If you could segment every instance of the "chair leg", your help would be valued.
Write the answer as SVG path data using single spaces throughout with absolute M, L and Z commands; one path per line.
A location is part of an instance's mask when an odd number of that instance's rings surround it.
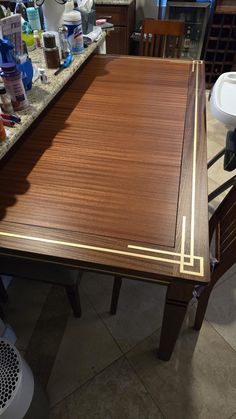
M 114 315 L 116 314 L 118 302 L 120 291 L 120 290 L 122 283 L 122 277 L 118 276 L 115 276 L 113 284 L 112 298 L 111 302 L 110 313 Z
M 3 310 L 0 304 L 0 319 L 4 320 L 5 315 Z
M 212 289 L 212 287 L 208 286 L 206 286 L 200 295 L 198 301 L 197 309 L 195 317 L 194 328 L 194 329 L 198 331 L 201 329 L 202 325 L 205 315 L 209 299 Z
M 3 282 L 1 278 L 1 275 L 0 277 L 0 302 L 4 302 L 4 303 L 8 301 L 8 295 L 3 284 Z
M 65 287 L 66 289 L 67 296 L 68 298 L 73 311 L 74 316 L 78 318 L 80 318 L 82 313 L 81 314 L 81 309 L 79 293 L 79 281 L 78 281 L 73 285 L 69 285 Z

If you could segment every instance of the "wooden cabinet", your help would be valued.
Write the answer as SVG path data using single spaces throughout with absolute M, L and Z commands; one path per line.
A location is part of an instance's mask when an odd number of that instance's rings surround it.
M 104 18 L 110 23 L 114 24 L 114 30 L 109 31 L 106 39 L 107 47 L 107 54 L 130 54 L 130 39 L 131 35 L 134 30 L 135 18 L 135 0 L 130 3 L 120 5 L 112 4 L 106 3 L 108 4 L 96 4 L 96 19 Z

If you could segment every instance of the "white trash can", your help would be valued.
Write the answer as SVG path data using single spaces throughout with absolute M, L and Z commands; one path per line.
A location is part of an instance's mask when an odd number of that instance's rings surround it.
M 49 416 L 49 409 L 47 397 L 42 389 L 34 378 L 31 370 L 14 345 L 10 343 L 7 339 L 0 338 L 0 415 L 1 419 L 47 419 Z

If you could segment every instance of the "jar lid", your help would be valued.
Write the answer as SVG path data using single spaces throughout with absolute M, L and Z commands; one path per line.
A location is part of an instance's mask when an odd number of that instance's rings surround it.
M 15 72 L 16 70 L 16 64 L 14 63 L 3 63 L 2 65 L 1 63 L 1 68 L 4 72 L 8 73 L 9 72 Z
M 43 33 L 44 43 L 44 47 L 50 49 L 50 48 L 54 48 L 56 47 L 56 43 L 55 36 L 54 34 L 46 33 L 44 35 Z
M 0 95 L 3 94 L 7 93 L 6 92 L 6 90 L 4 86 L 0 86 Z

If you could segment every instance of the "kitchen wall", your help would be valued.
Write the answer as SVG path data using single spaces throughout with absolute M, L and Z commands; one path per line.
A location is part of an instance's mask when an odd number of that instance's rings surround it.
M 159 0 L 136 0 L 136 30 L 138 30 L 140 26 L 140 24 L 144 18 L 158 18 Z

